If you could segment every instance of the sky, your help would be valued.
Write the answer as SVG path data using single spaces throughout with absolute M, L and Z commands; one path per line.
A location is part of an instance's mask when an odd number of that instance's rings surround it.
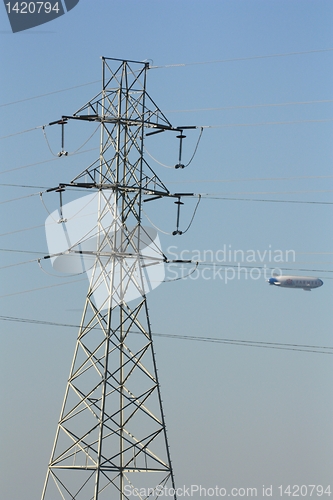
M 178 140 L 170 133 L 145 138 L 146 159 L 171 192 L 188 192 L 203 195 L 189 231 L 175 237 L 176 209 L 172 201 L 166 199 L 147 208 L 145 224 L 158 226 L 162 248 L 167 256 L 216 263 L 194 269 L 190 266 L 166 267 L 167 280 L 147 296 L 153 333 L 220 339 L 225 343 L 156 336 L 154 341 L 172 461 L 177 486 L 201 485 L 205 487 L 256 488 L 261 498 L 263 487 L 272 487 L 272 499 L 281 498 L 279 486 L 312 485 L 333 486 L 332 315 L 332 203 L 333 3 L 325 0 L 181 0 L 122 0 L 82 0 L 70 12 L 44 25 L 13 34 L 4 7 L 0 8 L 1 78 L 0 256 L 1 390 L 1 496 L 10 500 L 40 498 L 76 339 L 77 328 L 33 323 L 26 320 L 78 325 L 89 281 L 81 276 L 59 276 L 46 261 L 40 269 L 36 260 L 48 253 L 43 223 L 59 200 L 52 192 L 40 198 L 39 192 L 70 180 L 98 157 L 99 139 L 94 124 L 70 123 L 64 146 L 73 155 L 58 158 L 61 147 L 60 127 L 46 127 L 46 142 L 41 126 L 73 113 L 101 90 L 101 56 L 150 62 L 147 91 L 174 126 L 194 125 L 198 128 L 186 132 L 183 153 L 184 164 L 192 161 L 185 169 L 171 169 L 178 160 Z M 308 293 L 268 286 L 262 268 L 279 268 L 285 274 L 320 277 L 325 285 Z M 182 207 L 180 228 L 187 229 L 198 199 L 193 197 Z

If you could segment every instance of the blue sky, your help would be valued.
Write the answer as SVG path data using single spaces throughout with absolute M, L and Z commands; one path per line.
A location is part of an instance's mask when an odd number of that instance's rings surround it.
M 332 347 L 332 204 L 332 170 L 333 6 L 331 1 L 186 0 L 144 1 L 81 0 L 71 12 L 45 25 L 12 35 L 4 7 L 0 17 L 1 68 L 1 156 L 0 179 L 1 243 L 0 315 L 78 325 L 88 284 L 79 277 L 60 278 L 46 263 L 42 272 L 35 260 L 47 252 L 43 223 L 48 215 L 37 192 L 70 180 L 98 156 L 98 133 L 77 154 L 63 159 L 52 155 L 39 126 L 73 113 L 100 90 L 101 56 L 150 61 L 153 67 L 148 73 L 148 92 L 174 125 L 205 126 L 195 158 L 185 170 L 166 169 L 147 156 L 148 161 L 172 192 L 205 193 L 190 230 L 182 236 L 160 235 L 164 252 L 214 255 L 224 249 L 260 252 L 294 250 L 296 261 L 282 263 L 292 274 L 320 276 L 325 286 L 310 293 L 269 287 L 263 276 L 254 280 L 245 272 L 226 282 L 225 273 L 199 272 L 186 279 L 160 285 L 148 298 L 153 332 L 238 340 Z M 156 337 L 155 347 L 176 484 L 243 488 L 274 484 L 274 498 L 279 498 L 277 486 L 292 484 L 332 485 L 332 410 L 332 360 L 331 355 Z M 34 500 L 40 496 L 76 339 L 76 329 L 1 320 L 1 396 L 3 404 L 1 434 L 1 491 L 4 498 Z M 146 139 L 146 151 L 164 165 L 173 166 L 178 158 L 178 144 L 174 136 L 163 134 Z M 174 203 L 164 200 L 146 208 L 150 219 L 167 234 L 175 230 L 176 215 Z M 69 124 L 65 147 L 71 153 L 81 146 L 94 131 L 94 125 Z M 192 156 L 199 134 L 199 129 L 186 133 L 184 162 Z M 60 151 L 60 129 L 46 128 L 52 152 Z M 189 223 L 197 200 L 186 201 L 181 217 L 182 228 Z M 42 198 L 50 211 L 57 207 L 57 198 L 52 194 Z M 272 264 L 258 257 L 253 267 Z M 34 253 L 4 252 L 20 249 Z

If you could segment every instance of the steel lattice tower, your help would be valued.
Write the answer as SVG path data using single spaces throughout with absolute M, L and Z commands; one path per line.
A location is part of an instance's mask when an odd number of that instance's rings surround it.
M 156 498 L 162 487 L 175 488 L 171 464 L 145 291 L 147 281 L 145 277 L 144 250 L 153 240 L 152 235 L 141 224 L 142 196 L 146 194 L 158 197 L 171 195 L 143 158 L 143 141 L 146 128 L 150 128 L 153 133 L 164 130 L 175 130 L 146 92 L 146 79 L 149 63 L 102 58 L 103 72 L 103 90 L 72 116 L 65 116 L 58 122 L 63 124 L 69 119 L 99 122 L 101 130 L 100 158 L 68 184 L 60 185 L 59 191 L 75 186 L 95 191 L 98 198 L 98 213 L 94 238 L 94 248 L 72 247 L 71 253 L 89 256 L 93 263 L 90 273 L 90 281 L 71 368 L 41 500 L 80 500 L 129 499 L 132 487 L 150 493 L 137 498 Z M 129 287 L 136 292 L 137 300 L 129 305 L 126 299 Z M 161 253 L 155 260 L 164 261 Z

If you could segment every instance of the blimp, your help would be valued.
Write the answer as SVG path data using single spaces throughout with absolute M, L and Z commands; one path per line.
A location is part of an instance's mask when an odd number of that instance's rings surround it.
M 267 282 L 272 285 L 289 288 L 297 288 L 302 289 L 306 291 L 311 291 L 312 288 L 317 288 L 322 286 L 324 282 L 320 279 L 315 277 L 291 276 L 279 276 L 275 275 L 275 276 L 268 279 Z

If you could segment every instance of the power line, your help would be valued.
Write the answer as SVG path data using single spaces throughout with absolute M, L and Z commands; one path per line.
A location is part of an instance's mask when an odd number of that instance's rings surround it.
M 204 61 L 188 63 L 182 63 L 163 65 L 155 66 L 151 66 L 150 69 L 157 69 L 177 67 L 183 67 L 197 65 L 215 64 L 231 62 L 244 61 L 271 58 L 275 58 L 286 57 L 290 56 L 311 54 L 325 52 L 333 51 L 333 48 L 328 48 L 326 49 L 317 49 L 311 50 L 276 54 L 264 55 L 245 57 L 231 58 L 218 60 L 208 61 Z
M 329 179 L 333 178 L 333 175 L 318 175 L 314 176 L 300 176 L 278 177 L 272 177 L 260 178 L 256 177 L 250 178 L 226 179 L 191 179 L 186 181 L 182 180 L 174 181 L 166 181 L 166 184 L 171 184 L 194 183 L 198 184 L 203 183 L 210 183 L 214 184 L 219 183 L 236 183 L 240 182 L 269 181 L 283 181 L 304 180 L 325 179 Z M 15 187 L 37 189 L 41 189 L 46 190 L 51 188 L 51 186 L 27 185 L 23 184 L 1 183 L 0 182 L 0 186 L 9 187 Z M 154 160 L 159 163 L 155 158 Z M 45 160 L 48 161 L 54 161 L 52 160 Z M 25 168 L 24 166 L 19 168 Z M 174 169 L 174 166 L 171 168 Z
M 277 203 L 307 204 L 326 205 L 332 205 L 333 202 L 328 202 L 306 201 L 284 200 L 255 199 L 247 198 L 238 198 L 220 197 L 216 197 L 205 194 L 201 194 L 202 198 L 205 199 L 228 201 L 237 201 L 254 202 Z M 3 233 L 0 234 L 0 237 L 6 236 L 18 233 L 32 230 L 44 227 L 44 224 L 41 224 L 33 226 L 19 229 Z M 194 197 L 198 197 L 198 195 L 194 195 Z M 163 231 L 158 228 L 159 231 L 163 232 Z M 150 221 L 153 225 L 155 224 Z
M 4 252 L 15 253 L 22 253 L 39 254 L 46 255 L 47 252 L 33 251 L 17 249 L 6 249 L 0 248 L 0 251 Z
M 242 61 L 260 59 L 266 58 L 283 57 L 306 54 L 325 52 L 332 51 L 332 47 L 327 49 L 322 49 L 306 51 L 286 53 L 266 55 L 245 57 L 239 58 L 232 58 L 220 60 L 188 63 L 179 63 L 160 66 L 151 66 L 150 69 L 155 69 L 175 67 L 181 67 L 193 65 L 213 64 L 230 62 L 237 61 Z M 7 103 L 0 104 L 0 107 L 3 107 L 19 103 L 44 97 L 58 93 L 66 92 L 72 90 L 74 90 L 78 88 L 95 84 L 100 82 L 97 80 L 81 84 L 61 89 L 42 94 L 14 101 Z
M 222 264 L 220 262 L 188 261 L 176 262 L 176 264 L 189 264 L 199 266 L 205 266 L 208 268 L 217 268 L 236 269 L 240 272 L 244 272 L 248 270 L 253 270 L 258 271 L 263 270 L 267 272 L 276 270 L 277 268 L 282 271 L 328 273 L 333 273 L 333 270 L 323 269 L 290 268 L 278 266 L 273 267 L 263 266 L 250 266 L 246 265 L 242 262 L 238 262 L 237 265 L 232 263 Z M 40 258 L 39 258 L 6 265 L 0 267 L 0 270 L 2 270 L 32 263 L 38 263 L 42 270 L 45 272 L 40 263 Z M 18 292 L 14 292 L 9 294 L 0 296 L 2 298 L 13 295 L 17 295 L 41 290 L 42 289 L 59 285 L 51 285 L 46 287 L 30 289 Z M 19 250 L 0 249 L 0 251 L 9 252 L 20 252 Z M 64 279 L 68 276 L 62 275 L 52 275 L 51 276 Z M 26 253 L 40 254 L 45 255 L 43 252 L 33 252 L 27 251 Z M 323 279 L 333 279 L 333 277 L 327 276 L 319 276 Z M 75 281 L 67 281 L 61 285 L 70 284 Z M 189 275 L 178 278 L 176 280 L 184 279 Z M 82 272 L 71 275 L 76 276 L 82 274 Z M 169 264 L 175 264 L 175 262 L 170 261 Z M 164 282 L 170 282 L 175 280 L 168 280 Z M 330 262 L 325 262 L 325 264 L 330 264 Z M 309 264 L 313 264 L 313 262 L 309 262 Z M 20 251 L 23 253 L 26 251 Z M 322 262 L 316 262 L 319 264 Z
M 231 123 L 215 125 L 201 125 L 197 127 L 203 129 L 221 128 L 244 127 L 271 126 L 269 125 L 288 125 L 292 124 L 313 123 L 321 123 L 333 121 L 333 118 L 329 118 L 325 119 L 307 119 L 287 121 L 273 121 L 269 122 L 247 123 Z M 42 129 L 46 126 L 38 126 L 33 128 L 20 131 L 4 136 L 0 137 L 0 141 L 1 140 L 9 138 L 26 133 L 39 129 Z
M 274 103 L 248 105 L 220 106 L 222 107 L 194 108 L 196 109 L 185 109 L 167 110 L 166 113 L 182 113 L 195 112 L 216 111 L 225 110 L 246 109 L 250 109 L 270 107 L 282 107 L 294 105 L 304 105 L 324 103 L 332 103 L 333 100 L 329 99 L 324 100 L 299 101 L 290 102 Z
M 332 193 L 333 191 L 333 190 L 299 190 L 297 191 L 256 191 L 226 192 L 206 193 L 202 193 L 201 196 L 207 195 L 208 196 L 212 196 L 235 195 L 253 195 L 266 194 L 264 195 L 273 194 L 271 195 L 280 194 L 301 194 L 324 193 Z
M 13 234 L 27 231 L 39 228 L 44 227 L 44 224 L 40 224 L 38 225 L 32 226 L 27 228 L 23 228 L 21 229 L 15 230 L 0 234 L 0 237 L 5 236 L 11 235 Z
M 72 152 L 66 152 L 66 156 L 71 156 L 79 151 L 82 147 L 86 145 L 99 129 L 100 127 L 99 123 L 98 125 L 94 131 L 77 149 Z M 61 153 L 54 153 L 48 140 L 45 128 L 46 127 L 45 125 L 42 127 L 43 135 L 49 150 L 53 156 L 57 157 L 61 156 Z
M 40 251 L 34 251 L 28 250 L 16 249 L 0 248 L 0 252 L 19 253 L 25 253 L 46 255 L 47 251 L 42 252 Z M 294 252 L 298 255 L 333 255 L 333 252 L 304 252 L 296 251 Z M 304 263 L 315 263 L 312 261 L 308 262 L 301 262 Z M 332 263 L 330 262 L 323 262 L 326 263 Z M 322 263 L 320 262 L 315 262 L 318 263 Z
M 243 261 L 237 262 L 237 265 L 229 263 L 223 264 L 219 261 L 206 261 L 178 260 L 175 262 L 171 261 L 165 262 L 168 264 L 196 264 L 200 266 L 226 267 L 237 268 L 240 266 L 247 269 L 256 269 L 273 270 L 277 267 L 258 266 L 251 265 L 253 266 L 246 265 Z M 280 270 L 287 271 L 312 272 L 329 273 L 333 272 L 333 271 L 326 269 L 315 269 L 295 268 L 279 267 Z M 0 248 L 0 251 L 12 253 L 19 253 L 40 254 L 45 256 L 48 258 L 47 252 L 34 251 L 14 249 L 4 249 Z M 0 267 L 0 270 L 9 267 L 17 266 L 22 265 L 27 263 L 36 262 L 40 261 L 40 259 L 32 259 L 34 260 L 25 261 L 8 265 Z M 309 262 L 309 264 L 313 264 L 315 262 Z M 263 263 L 263 260 L 260 260 L 260 263 Z M 60 252 L 57 256 L 62 255 Z M 332 254 L 328 252 L 324 254 Z M 330 262 L 326 262 L 324 263 L 330 264 Z M 320 264 L 322 262 L 316 262 Z M 330 279 L 328 276 L 326 279 Z
M 0 171 L 0 175 L 3 174 L 18 170 L 28 168 L 34 166 L 38 166 L 47 163 L 55 161 L 60 160 L 60 158 L 54 158 L 50 159 L 37 162 L 18 167 L 16 167 L 2 171 Z
M 247 195 L 251 194 L 255 195 L 260 194 L 273 194 L 271 195 L 280 194 L 301 194 L 324 193 L 329 193 L 333 192 L 333 190 L 308 190 L 304 191 L 278 191 L 256 192 L 242 192 L 220 193 L 205 193 L 194 195 L 200 199 L 202 197 L 206 199 L 227 199 L 222 197 L 224 196 L 222 195 L 231 194 L 229 195 L 247 194 Z M 29 198 L 34 196 L 41 195 L 41 191 L 31 194 L 2 201 L 0 201 L 0 205 Z M 307 201 L 301 203 L 323 203 L 328 204 L 331 202 L 311 202 Z M 254 201 L 278 201 L 276 200 L 251 200 Z M 236 198 L 239 200 L 243 201 L 246 199 Z M 286 204 L 289 200 L 285 200 Z M 23 186 L 26 187 L 32 187 L 30 186 Z
M 62 157 L 58 157 L 46 160 L 18 167 L 16 167 L 2 171 L 0 171 L 0 175 L 3 174 L 19 170 L 35 166 L 38 166 L 49 162 L 58 161 L 62 159 Z M 82 151 L 76 152 L 77 153 L 72 153 L 67 156 L 72 156 L 86 153 L 87 152 L 95 151 L 95 150 L 99 148 L 93 148 Z
M 17 253 L 29 253 L 42 255 L 46 255 L 48 253 L 46 252 L 40 252 L 33 250 L 21 250 L 14 248 L 0 248 L 0 252 Z
M 333 48 L 328 48 L 326 49 L 316 49 L 307 51 L 303 51 L 286 53 L 254 56 L 237 58 L 221 59 L 223 60 L 206 61 L 187 63 L 180 63 L 164 65 L 154 66 L 150 66 L 149 70 L 150 69 L 163 69 L 175 67 L 184 67 L 194 65 L 216 64 L 221 63 L 231 62 L 252 60 L 270 58 L 282 57 L 286 57 L 298 55 L 302 55 L 315 53 L 328 52 L 333 50 Z M 95 84 L 100 82 L 98 80 L 94 81 L 88 82 L 74 86 L 69 87 L 30 97 L 1 104 L 0 103 L 0 107 L 4 107 L 20 103 L 31 100 L 37 99 L 58 93 L 66 92 L 72 90 L 74 90 L 78 88 Z
M 171 334 L 165 334 L 153 333 L 153 335 L 163 337 L 175 338 L 185 340 L 197 341 L 204 342 L 236 345 L 250 347 L 264 348 L 296 351 L 317 353 L 324 354 L 333 354 L 329 349 L 333 349 L 332 347 L 324 346 L 310 346 L 299 344 L 287 344 L 267 342 L 249 341 L 244 340 L 228 339 L 223 339 L 207 337 L 200 337 L 190 336 Z M 313 348 L 318 349 L 327 349 L 327 351 L 320 351 L 312 350 Z
M 241 262 L 234 264 L 230 263 L 222 264 L 218 262 L 197 262 L 182 262 L 185 264 L 191 264 L 196 266 L 191 274 L 194 273 L 198 266 L 205 266 L 209 269 L 226 268 L 226 272 L 231 269 L 236 269 L 240 272 L 247 272 L 247 270 L 264 271 L 268 272 L 278 268 L 279 270 L 284 271 L 303 272 L 332 273 L 332 270 L 322 269 L 320 270 L 316 269 L 294 268 L 275 267 L 275 268 L 265 266 L 249 266 L 245 265 Z M 0 270 L 32 263 L 38 263 L 41 270 L 46 274 L 53 277 L 65 279 L 69 276 L 76 276 L 84 274 L 86 271 L 70 274 L 62 275 L 52 274 L 44 270 L 44 269 L 41 265 L 41 258 L 15 263 L 0 267 Z M 313 262 L 300 262 L 297 264 L 333 264 L 330 262 Z M 189 275 L 181 276 L 173 280 L 173 279 L 162 281 L 165 282 L 169 282 L 182 280 L 188 277 Z M 31 289 L 23 292 L 17 292 L 17 294 L 31 292 L 40 289 Z M 327 276 L 321 276 L 319 277 L 326 280 L 329 279 L 333 279 L 333 277 Z M 39 252 L 26 252 L 29 253 L 45 255 L 45 253 Z M 168 264 L 176 264 L 173 262 L 168 262 Z M 259 263 L 265 263 L 261 259 Z M 73 282 L 70 281 L 65 284 L 70 284 Z M 272 264 L 269 260 L 268 264 Z M 176 263 L 180 265 L 180 262 Z
M 332 354 L 333 347 L 329 346 L 324 346 L 301 344 L 280 343 L 237 339 L 208 337 L 188 335 L 168 334 L 152 332 L 154 336 L 192 341 L 237 345 L 249 347 L 254 347 L 275 349 L 290 350 L 304 352 L 309 352 L 323 354 Z M 62 327 L 79 328 L 79 325 L 32 319 L 7 316 L 0 316 L 0 321 L 5 321 L 27 323 Z M 131 331 L 134 333 L 142 333 L 138 331 Z M 319 349 L 326 350 L 324 351 L 319 351 Z
M 0 186 L 7 187 L 13 187 L 28 188 L 39 189 L 43 189 L 45 190 L 50 189 L 51 186 L 45 186 L 27 185 L 18 184 L 4 183 L 0 183 Z
M 208 129 L 217 128 L 221 128 L 244 127 L 251 127 L 277 125 L 290 125 L 294 124 L 313 123 L 320 123 L 329 122 L 333 121 L 333 118 L 326 119 L 307 119 L 287 121 L 275 121 L 269 122 L 247 123 L 238 123 L 232 124 L 234 123 L 215 125 L 201 125 L 202 128 L 210 128 Z
M 323 269 L 319 270 L 319 269 L 292 268 L 284 267 L 279 267 L 277 262 L 275 268 L 271 267 L 263 266 L 249 266 L 240 261 L 237 265 L 233 265 L 229 263 L 227 264 L 222 264 L 221 262 L 217 262 L 211 261 L 212 262 L 199 261 L 197 266 L 205 266 L 226 267 L 237 268 L 241 265 L 241 268 L 261 270 L 265 270 L 269 271 L 278 268 L 282 271 L 286 271 L 309 272 L 318 272 L 323 273 L 321 272 L 333 273 L 333 270 Z M 185 262 L 193 264 L 195 262 Z M 326 279 L 330 279 L 328 276 Z
M 86 86 L 91 85 L 97 83 L 99 83 L 99 81 L 94 81 L 90 82 L 59 90 L 53 91 L 35 96 L 26 98 L 24 99 L 13 101 L 8 103 L 0 104 L 0 107 L 10 106 L 11 105 L 19 103 L 44 97 L 58 93 L 60 93 Z
M 38 129 L 43 129 L 44 126 L 36 126 L 36 127 L 28 129 L 27 129 L 17 132 L 5 136 L 1 136 L 0 139 L 1 140 L 26 133 L 37 130 Z
M 219 200 L 232 201 L 258 202 L 273 203 L 279 203 L 306 204 L 327 205 L 332 205 L 333 202 L 326 202 L 306 201 L 284 200 L 255 199 L 241 198 L 217 197 L 201 194 L 202 198 L 205 199 Z M 44 224 L 41 224 L 33 226 L 19 229 L 3 233 L 0 234 L 0 237 L 6 236 L 18 233 L 32 230 L 44 227 Z M 195 197 L 199 197 L 196 194 Z M 159 228 L 158 230 L 162 232 Z
M 333 175 L 317 176 L 298 176 L 280 177 L 276 177 L 256 178 L 258 177 L 250 178 L 226 179 L 195 179 L 184 181 L 166 181 L 167 184 L 175 183 L 179 184 L 180 183 L 221 183 L 238 182 L 261 181 L 273 181 L 298 180 L 319 179 L 323 179 L 332 178 Z
M 10 134 L 5 136 L 1 136 L 0 139 L 1 140 L 9 138 L 27 133 L 40 129 L 42 129 L 44 137 L 50 151 L 54 156 L 58 156 L 58 154 L 55 154 L 52 150 L 46 135 L 45 128 L 46 126 L 50 126 L 48 125 L 50 124 L 46 125 L 37 126 L 33 128 L 27 129 L 13 133 Z M 77 150 L 72 153 L 68 153 L 68 155 L 71 155 L 75 153 L 81 149 L 93 136 L 97 131 L 99 128 L 99 124 L 98 126 L 94 132 L 88 138 Z
M 6 298 L 6 297 L 18 295 L 32 292 L 37 291 L 44 290 L 50 288 L 62 286 L 69 284 L 78 282 L 83 281 L 87 281 L 84 279 L 77 279 L 79 280 L 74 280 L 66 282 L 40 287 L 32 289 L 24 290 L 19 292 L 15 292 L 7 294 L 1 295 L 0 298 Z
M 301 204 L 305 204 L 328 205 L 332 205 L 333 203 L 333 202 L 329 202 L 307 201 L 285 200 L 278 200 L 260 199 L 242 198 L 238 198 L 222 197 L 212 196 L 208 194 L 201 194 L 202 198 L 207 199 L 217 200 L 238 201 L 254 202 L 277 203 L 284 203 Z
M 297 252 L 297 254 L 314 255 L 333 255 L 333 252 Z
M 17 263 L 10 264 L 5 266 L 1 266 L 0 269 L 1 270 L 7 269 L 13 267 L 15 267 L 23 265 L 30 263 L 37 262 L 37 259 L 33 259 L 31 260 L 25 261 Z M 26 292 L 16 292 L 18 293 L 13 293 L 15 294 L 24 293 Z M 3 297 L 5 296 L 0 296 L 0 298 Z
M 6 200 L 0 202 L 0 205 L 8 203 L 15 201 L 17 201 L 28 198 L 33 197 L 40 194 L 39 191 L 38 193 L 34 193 L 27 195 L 19 197 Z

